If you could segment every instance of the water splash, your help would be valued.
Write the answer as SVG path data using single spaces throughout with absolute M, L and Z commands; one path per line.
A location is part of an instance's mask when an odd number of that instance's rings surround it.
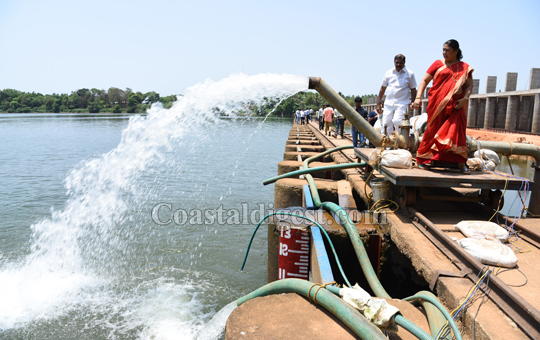
M 217 82 L 210 79 L 187 89 L 184 96 L 180 96 L 171 109 L 165 109 L 160 105 L 153 105 L 146 116 L 132 116 L 118 147 L 100 157 L 79 163 L 66 177 L 65 184 L 68 198 L 61 210 L 53 210 L 50 217 L 32 225 L 31 253 L 16 263 L 8 263 L 0 266 L 0 330 L 8 330 L 39 321 L 60 318 L 75 310 L 87 309 L 91 315 L 102 314 L 110 315 L 98 319 L 109 332 L 105 337 L 114 338 L 121 334 L 138 333 L 141 338 L 165 338 L 181 329 L 185 338 L 193 338 L 203 326 L 201 322 L 209 317 L 208 312 L 192 313 L 201 309 L 196 295 L 205 290 L 203 280 L 195 284 L 188 282 L 164 282 L 160 279 L 140 277 L 141 273 L 152 270 L 151 264 L 134 261 L 132 253 L 146 246 L 145 251 L 155 251 L 144 242 L 148 229 L 134 221 L 132 215 L 143 208 L 145 203 L 166 190 L 166 183 L 157 189 L 144 184 L 141 177 L 158 176 L 148 171 L 164 167 L 179 167 L 179 171 L 190 171 L 168 159 L 168 154 L 180 148 L 188 148 L 195 143 L 206 143 L 211 137 L 203 132 L 215 124 L 228 125 L 219 117 L 224 115 L 236 118 L 249 111 L 253 104 L 262 103 L 269 98 L 282 99 L 307 88 L 308 78 L 299 76 L 266 74 L 252 76 L 237 74 Z M 117 294 L 119 282 L 125 282 L 126 276 L 134 283 L 130 293 Z M 166 299 L 174 300 L 172 309 L 161 308 Z M 108 308 L 120 309 L 114 313 L 103 311 Z M 182 292 L 190 293 L 188 302 Z M 192 319 L 181 313 L 196 315 Z

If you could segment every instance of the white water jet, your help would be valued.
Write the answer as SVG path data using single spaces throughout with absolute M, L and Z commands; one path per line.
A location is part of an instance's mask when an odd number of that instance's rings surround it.
M 141 335 L 146 334 L 150 338 L 173 338 L 165 334 L 174 334 L 182 320 L 166 317 L 176 313 L 165 310 L 164 314 L 140 313 L 140 311 L 154 311 L 159 308 L 150 301 L 166 299 L 167 294 L 151 296 L 149 304 L 145 305 L 138 300 L 139 296 L 122 296 L 123 301 L 130 301 L 130 306 L 123 305 L 110 289 L 120 275 L 131 276 L 133 267 L 140 264 L 130 264 L 131 243 L 127 241 L 134 237 L 129 227 L 131 211 L 138 209 L 156 193 L 140 183 L 139 178 L 147 169 L 170 165 L 166 155 L 179 147 L 187 147 L 196 137 L 201 144 L 211 137 L 204 134 L 205 127 L 214 124 L 224 124 L 219 115 L 235 117 L 249 111 L 249 105 L 262 103 L 268 98 L 283 99 L 299 91 L 307 89 L 308 77 L 286 75 L 264 74 L 252 76 L 237 74 L 220 81 L 207 80 L 187 89 L 184 96 L 180 96 L 171 109 L 165 109 L 160 105 L 153 105 L 146 116 L 132 116 L 118 147 L 98 158 L 80 162 L 67 176 L 64 183 L 69 197 L 61 209 L 52 211 L 51 216 L 32 225 L 31 253 L 20 261 L 2 264 L 0 268 L 0 331 L 19 327 L 29 323 L 57 318 L 85 306 L 106 310 L 109 304 L 119 303 L 124 308 L 136 310 L 125 312 L 119 330 L 143 327 Z M 201 326 L 199 321 L 187 320 L 184 329 L 189 329 L 187 338 L 194 338 Z M 188 288 L 185 283 L 170 283 L 166 284 L 169 293 Z

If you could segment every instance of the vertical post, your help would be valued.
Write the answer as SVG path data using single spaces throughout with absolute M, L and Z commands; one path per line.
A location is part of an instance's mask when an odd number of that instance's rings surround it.
M 505 128 L 507 130 L 516 130 L 517 113 L 519 104 L 519 101 L 520 97 L 518 96 L 509 96 L 508 99 L 506 115 Z
M 427 111 L 428 100 L 423 100 L 422 102 L 422 106 L 421 111 L 422 113 L 426 113 Z
M 496 88 L 497 78 L 496 76 L 488 76 L 487 79 L 486 89 L 486 93 L 492 93 L 496 92 Z
M 478 106 L 478 99 L 469 99 L 468 113 L 467 116 L 467 126 L 470 127 L 474 127 L 476 126 L 476 122 Z
M 532 68 L 531 70 L 530 77 L 530 81 L 529 82 L 531 91 L 533 89 L 539 89 L 540 87 L 540 68 Z
M 540 94 L 536 93 L 534 97 L 534 103 L 533 116 L 532 123 L 531 132 L 536 133 L 540 133 Z M 537 172 L 539 171 L 538 169 Z
M 516 91 L 517 87 L 517 83 L 518 73 L 508 72 L 506 77 L 505 92 Z
M 487 97 L 486 102 L 486 106 L 484 120 L 484 128 L 493 128 L 495 125 L 495 116 L 496 102 L 496 98 L 494 97 Z
M 486 99 L 478 99 L 478 108 L 476 122 L 476 126 L 479 127 L 484 127 L 485 116 L 486 104 Z
M 534 101 L 534 96 L 523 96 L 522 95 L 518 111 L 517 127 L 515 129 L 524 131 L 531 132 L 532 116 Z
M 473 79 L 473 88 L 471 93 L 472 95 L 477 94 L 479 93 L 480 79 Z

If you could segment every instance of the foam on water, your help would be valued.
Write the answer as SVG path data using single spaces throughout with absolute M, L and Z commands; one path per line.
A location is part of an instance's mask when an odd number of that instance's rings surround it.
M 225 320 L 234 307 L 228 306 L 205 328 L 205 322 L 213 316 L 215 306 L 203 306 L 199 297 L 212 289 L 212 283 L 203 281 L 175 281 L 168 278 L 141 278 L 134 270 L 148 264 L 131 264 L 132 238 L 142 228 L 130 224 L 132 213 L 143 208 L 145 202 L 159 193 L 140 183 L 140 176 L 149 168 L 176 166 L 167 159 L 167 153 L 191 143 L 202 143 L 210 137 L 204 134 L 205 127 L 215 124 L 229 124 L 220 120 L 219 115 L 235 116 L 249 111 L 250 105 L 265 102 L 268 98 L 282 99 L 307 88 L 308 78 L 299 76 L 266 74 L 252 76 L 237 74 L 217 82 L 210 79 L 187 89 L 184 96 L 180 96 L 171 109 L 165 109 L 160 105 L 153 105 L 146 117 L 132 116 L 118 147 L 100 157 L 79 163 L 66 177 L 65 182 L 68 198 L 62 209 L 52 211 L 51 216 L 31 226 L 32 234 L 30 254 L 16 262 L 0 263 L 0 330 L 5 331 L 65 316 L 79 310 L 79 318 L 88 323 L 88 327 L 98 326 L 104 329 L 106 338 L 116 338 L 124 334 L 135 335 L 142 339 L 191 339 L 197 337 L 206 339 L 219 337 Z M 118 293 L 119 277 L 129 277 L 133 282 L 128 292 Z M 197 141 L 192 135 L 197 130 Z

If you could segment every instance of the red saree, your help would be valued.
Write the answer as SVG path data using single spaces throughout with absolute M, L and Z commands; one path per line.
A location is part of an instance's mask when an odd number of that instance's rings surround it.
M 461 61 L 447 68 L 442 60 L 438 60 L 431 65 L 427 72 L 433 76 L 433 87 L 429 90 L 427 111 L 428 117 L 427 129 L 424 133 L 422 141 L 417 151 L 417 164 L 424 164 L 434 161 L 454 163 L 465 163 L 467 159 L 466 132 L 466 115 L 467 105 L 458 110 L 455 109 L 456 101 L 464 97 L 462 88 L 467 78 L 472 76 L 473 69 L 467 64 Z

